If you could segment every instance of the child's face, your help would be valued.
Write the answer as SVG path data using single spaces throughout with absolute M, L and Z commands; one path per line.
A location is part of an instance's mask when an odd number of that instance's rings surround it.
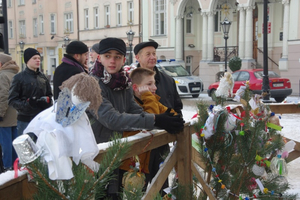
M 146 76 L 144 77 L 142 82 L 139 84 L 137 84 L 138 88 L 147 87 L 149 91 L 153 94 L 155 94 L 155 93 L 157 89 L 157 88 L 155 84 L 155 80 L 154 75 L 152 76 Z
M 122 54 L 115 50 L 111 50 L 105 53 L 100 55 L 99 59 L 100 61 L 103 65 L 108 73 L 113 74 L 118 73 L 124 64 L 126 58 Z

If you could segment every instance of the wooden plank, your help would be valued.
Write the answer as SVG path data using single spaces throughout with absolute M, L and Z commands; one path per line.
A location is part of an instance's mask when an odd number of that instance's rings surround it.
M 177 157 L 178 157 L 178 149 L 176 145 L 171 152 L 169 154 L 160 168 L 156 175 L 153 179 L 145 194 L 142 199 L 145 200 L 151 200 L 155 198 L 156 194 L 158 194 L 158 193 L 162 186 L 164 182 L 167 178 L 173 167 L 175 166 Z
M 177 136 L 177 143 L 178 151 L 181 152 L 177 154 L 178 156 L 177 160 L 178 172 L 178 183 L 182 185 L 188 186 L 192 186 L 192 177 L 191 166 L 191 162 L 192 156 L 191 158 L 192 148 L 192 140 L 190 130 L 190 126 L 185 126 L 184 131 L 179 134 L 175 135 Z
M 194 148 L 192 148 L 192 161 L 196 163 L 198 165 L 203 169 L 207 168 L 206 167 L 205 161 L 204 163 L 202 159 L 201 161 L 200 153 Z
M 28 182 L 28 179 L 27 174 L 23 174 L 25 175 L 20 176 L 17 178 L 13 179 L 6 183 L 0 186 L 0 199 L 2 199 L 1 197 L 9 199 L 19 200 L 26 199 L 32 199 L 34 194 L 37 193 L 37 188 L 35 182 Z
M 291 152 L 290 151 L 288 158 L 286 160 L 288 161 L 286 162 L 290 162 L 300 157 L 300 152 L 299 151 L 295 151 L 295 150 Z
M 200 171 L 197 168 L 197 164 L 193 162 L 191 166 L 191 168 L 196 177 L 199 181 L 202 186 L 204 191 L 205 191 L 208 196 L 210 200 L 216 200 L 216 198 L 213 192 L 210 188 L 208 184 L 206 182 L 201 175 Z
M 279 114 L 287 114 L 296 113 L 300 113 L 300 104 L 290 103 L 267 103 L 269 104 L 264 104 L 268 106 L 269 106 L 272 112 Z
M 142 138 L 136 139 L 138 140 L 130 141 L 129 143 L 131 146 L 130 150 L 126 155 L 124 158 L 124 159 L 132 157 L 132 156 L 140 154 L 144 148 L 149 142 L 151 140 L 152 140 L 148 147 L 144 149 L 147 151 L 156 148 L 165 144 L 167 144 L 176 140 L 176 135 L 167 133 L 166 131 L 162 131 L 154 134 L 152 139 L 150 138 L 153 136 L 149 135 Z M 107 150 L 100 150 L 98 154 L 95 158 L 94 160 L 99 163 L 100 163 L 104 154 Z

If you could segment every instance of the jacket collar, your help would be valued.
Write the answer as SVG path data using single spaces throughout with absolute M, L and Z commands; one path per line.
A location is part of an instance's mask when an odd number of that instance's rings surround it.
M 35 71 L 28 68 L 28 67 L 27 65 L 24 71 L 27 73 L 35 75 L 40 73 L 39 68 Z

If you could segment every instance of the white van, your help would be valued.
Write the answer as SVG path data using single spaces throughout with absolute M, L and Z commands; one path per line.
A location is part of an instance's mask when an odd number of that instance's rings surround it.
M 180 96 L 186 96 L 190 95 L 196 99 L 203 90 L 203 83 L 201 79 L 197 76 L 193 76 L 186 70 L 184 66 L 184 62 L 176 61 L 172 60 L 168 61 L 162 61 L 158 60 L 158 62 L 156 66 L 160 71 L 170 76 L 174 79 L 176 84 L 177 90 Z

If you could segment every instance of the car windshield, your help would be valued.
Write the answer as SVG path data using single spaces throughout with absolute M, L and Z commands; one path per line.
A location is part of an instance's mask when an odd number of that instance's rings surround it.
M 268 74 L 269 78 L 279 78 L 280 76 L 276 73 L 272 71 L 268 71 Z M 263 78 L 263 71 L 258 71 L 254 72 L 255 77 L 259 79 Z
M 189 76 L 190 76 L 189 72 L 183 67 L 180 65 L 174 65 L 170 66 L 161 66 L 161 70 L 167 74 L 172 77 Z

